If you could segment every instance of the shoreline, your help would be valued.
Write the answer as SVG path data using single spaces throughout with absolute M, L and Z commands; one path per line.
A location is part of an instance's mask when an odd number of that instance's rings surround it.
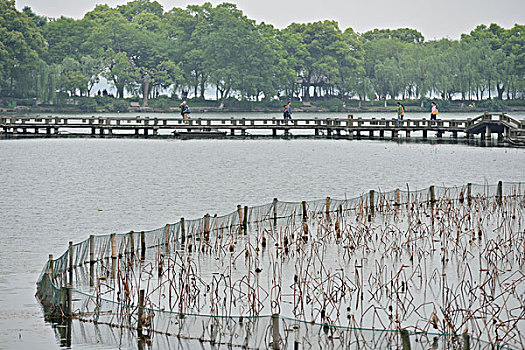
M 114 111 L 107 109 L 85 110 L 71 106 L 71 108 L 27 107 L 25 105 L 12 108 L 0 108 L 0 113 L 10 114 L 37 113 L 114 113 L 118 112 L 125 113 L 138 113 L 142 112 L 155 113 L 180 113 L 179 107 L 162 108 L 148 107 L 130 107 L 123 111 Z M 395 106 L 379 107 L 365 107 L 359 108 L 349 107 L 341 110 L 312 106 L 294 106 L 293 111 L 303 113 L 339 113 L 343 114 L 360 113 L 395 112 Z M 192 112 L 203 113 L 209 112 L 218 113 L 247 113 L 251 112 L 282 113 L 278 109 L 267 107 L 240 108 L 230 107 L 221 108 L 213 106 L 197 106 L 191 106 Z M 460 108 L 453 106 L 440 109 L 440 113 L 483 113 L 487 111 L 487 108 L 470 107 Z M 518 112 L 525 112 L 525 106 L 510 106 L 499 112 L 507 113 Z M 407 112 L 411 112 L 420 113 L 429 112 L 428 108 L 415 107 L 408 106 Z

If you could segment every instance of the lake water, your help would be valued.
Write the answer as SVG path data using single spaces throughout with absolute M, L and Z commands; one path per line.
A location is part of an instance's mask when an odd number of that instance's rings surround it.
M 66 250 L 68 241 L 78 242 L 93 234 L 153 229 L 183 217 L 191 219 L 210 213 L 224 214 L 233 211 L 238 204 L 250 206 L 270 202 L 274 197 L 288 201 L 310 200 L 329 196 L 333 198 L 354 197 L 371 189 L 389 190 L 399 188 L 421 189 L 433 185 L 460 185 L 469 182 L 494 184 L 498 181 L 523 181 L 525 172 L 525 149 L 509 148 L 485 148 L 460 145 L 403 144 L 375 141 L 297 140 L 259 140 L 255 141 L 203 140 L 186 141 L 174 140 L 61 139 L 0 140 L 0 349 L 60 348 L 50 325 L 45 323 L 40 305 L 34 296 L 37 278 L 49 254 L 60 255 Z

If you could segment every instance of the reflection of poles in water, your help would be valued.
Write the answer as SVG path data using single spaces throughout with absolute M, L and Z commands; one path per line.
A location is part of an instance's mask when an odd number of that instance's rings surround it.
M 60 336 L 60 343 L 61 347 L 65 347 L 70 348 L 71 346 L 71 337 L 72 319 L 70 318 L 62 318 L 59 323 L 55 323 L 55 327 L 58 331 Z

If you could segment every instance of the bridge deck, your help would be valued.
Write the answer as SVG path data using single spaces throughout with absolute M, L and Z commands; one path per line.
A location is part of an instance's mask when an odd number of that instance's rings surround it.
M 68 134 L 105 136 L 126 135 L 156 136 L 162 134 L 177 137 L 192 135 L 223 136 L 227 133 L 231 136 L 245 136 L 249 133 L 252 137 L 267 135 L 275 137 L 289 136 L 293 132 L 305 135 L 330 137 L 334 136 L 350 138 L 366 133 L 370 136 L 377 134 L 382 139 L 387 131 L 392 138 L 398 137 L 400 132 L 409 138 L 413 132 L 421 132 L 423 138 L 427 138 L 429 132 L 441 137 L 445 134 L 457 138 L 459 133 L 467 138 L 480 134 L 482 139 L 491 137 L 491 133 L 496 133 L 500 139 L 519 139 L 525 136 L 525 121 L 520 121 L 504 113 L 497 114 L 485 113 L 475 118 L 463 119 L 442 119 L 435 121 L 424 119 L 410 119 L 399 121 L 395 119 L 375 118 L 303 118 L 286 120 L 274 118 L 191 118 L 187 120 L 170 117 L 146 117 L 94 116 L 90 117 L 80 116 L 61 117 L 55 116 L 0 116 L 0 129 L 6 135 L 23 134 L 44 135 L 55 135 Z

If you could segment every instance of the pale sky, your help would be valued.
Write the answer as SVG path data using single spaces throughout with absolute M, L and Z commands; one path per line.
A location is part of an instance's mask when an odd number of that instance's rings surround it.
M 431 2 L 427 0 L 238 0 L 221 1 L 207 0 L 215 5 L 224 2 L 234 3 L 250 18 L 259 22 L 263 21 L 278 28 L 283 28 L 293 22 L 304 23 L 328 19 L 337 21 L 342 30 L 350 27 L 360 33 L 376 28 L 388 28 L 392 29 L 407 27 L 420 31 L 427 40 L 443 38 L 458 39 L 462 33 L 468 33 L 480 24 L 496 23 L 507 29 L 517 24 L 525 24 L 525 0 L 439 0 Z M 64 17 L 82 18 L 85 13 L 93 9 L 96 4 L 107 4 L 112 7 L 129 2 L 125 0 L 83 0 L 79 1 L 63 0 L 16 0 L 16 5 L 19 10 L 28 5 L 38 14 L 50 17 Z M 201 4 L 206 1 L 194 0 L 190 1 L 180 0 L 157 0 L 167 11 L 175 7 L 184 8 L 189 4 Z

